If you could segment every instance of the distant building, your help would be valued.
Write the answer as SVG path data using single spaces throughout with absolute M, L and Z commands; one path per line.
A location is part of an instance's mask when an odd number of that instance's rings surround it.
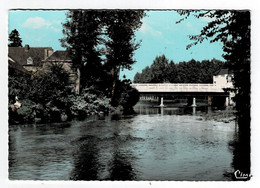
M 21 65 L 12 59 L 13 58 L 8 57 L 8 66 L 9 74 L 13 75 L 15 72 L 24 74 L 28 74 L 29 76 L 30 72 L 27 70 Z
M 233 88 L 232 77 L 233 79 L 233 73 L 231 72 L 227 69 L 221 69 L 217 75 L 215 76 L 213 76 L 213 83 L 219 86 L 222 86 L 224 88 Z
M 29 74 L 36 75 L 40 74 L 40 72 L 46 72 L 50 71 L 50 66 L 53 64 L 61 65 L 69 74 L 70 87 L 77 92 L 78 92 L 79 88 L 79 84 L 75 83 L 78 82 L 77 70 L 76 69 L 72 67 L 72 61 L 67 51 L 63 51 L 59 50 L 54 52 L 52 48 L 50 47 L 31 47 L 28 45 L 23 46 L 25 47 L 9 47 L 8 50 L 8 57 L 9 69 L 12 70 L 16 70 L 25 73 Z
M 217 75 L 215 76 L 213 76 L 213 84 L 217 84 L 215 85 L 219 86 L 224 89 L 233 89 L 233 87 L 234 89 L 232 80 L 233 76 L 233 72 L 232 72 L 227 69 L 221 69 Z M 230 91 L 229 102 L 228 100 L 229 105 L 234 105 L 233 98 L 235 95 L 234 91 Z
M 53 54 L 53 49 L 50 47 L 31 47 L 28 45 L 23 46 L 25 47 L 9 47 L 8 50 L 8 57 L 28 71 L 33 72 L 31 73 L 35 74 L 42 68 L 43 60 L 45 60 L 50 56 Z

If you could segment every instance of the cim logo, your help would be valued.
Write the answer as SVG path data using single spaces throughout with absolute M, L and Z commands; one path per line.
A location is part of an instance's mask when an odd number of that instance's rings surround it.
M 246 174 L 240 171 L 241 170 L 236 170 L 234 173 L 235 178 L 238 180 L 249 180 L 252 176 L 253 175 L 247 174 Z

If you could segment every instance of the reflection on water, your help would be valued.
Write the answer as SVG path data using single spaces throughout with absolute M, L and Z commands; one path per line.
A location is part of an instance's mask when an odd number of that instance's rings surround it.
M 234 122 L 225 123 L 210 121 L 204 121 L 199 118 L 199 114 L 208 112 L 206 108 L 196 108 L 195 113 L 193 108 L 154 108 L 137 106 L 135 110 L 138 114 L 129 116 L 117 115 L 112 115 L 104 117 L 93 117 L 88 120 L 54 124 L 15 126 L 10 127 L 9 132 L 9 179 L 36 180 L 232 180 L 231 176 L 227 175 L 234 172 L 234 167 L 232 166 L 233 152 L 233 146 L 229 145 L 234 141 L 236 132 Z

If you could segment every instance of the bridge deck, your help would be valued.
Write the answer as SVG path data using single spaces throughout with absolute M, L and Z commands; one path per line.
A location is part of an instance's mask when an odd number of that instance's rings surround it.
M 137 89 L 140 93 L 161 93 L 165 92 L 169 93 L 170 92 L 174 92 L 178 93 L 182 92 L 186 93 L 187 92 L 193 92 L 212 93 L 224 93 L 224 91 L 222 87 L 218 86 L 215 84 L 182 84 L 184 83 L 178 84 L 180 83 L 174 84 L 161 84 L 163 83 L 147 84 L 139 83 L 137 84 L 132 84 L 133 87 Z

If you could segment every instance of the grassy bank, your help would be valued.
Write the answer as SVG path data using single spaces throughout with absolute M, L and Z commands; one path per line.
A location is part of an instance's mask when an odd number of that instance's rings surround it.
M 232 121 L 235 121 L 236 119 L 236 110 L 229 108 L 225 109 L 227 110 L 221 110 L 211 111 L 206 114 L 203 114 L 201 115 L 204 120 L 212 120 L 220 122 L 228 123 Z

